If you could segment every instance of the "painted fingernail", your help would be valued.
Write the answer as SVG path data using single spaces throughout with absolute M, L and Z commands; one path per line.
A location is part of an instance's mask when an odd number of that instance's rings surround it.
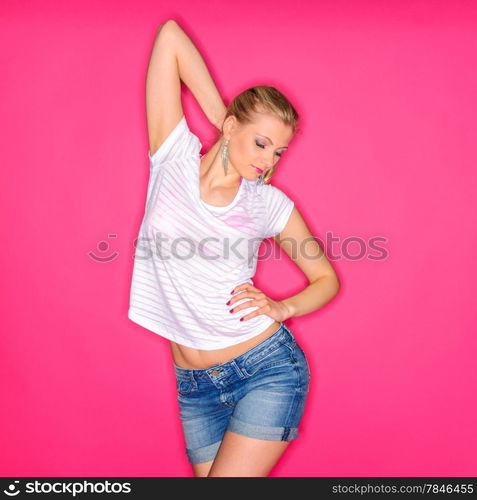
M 230 299 L 226 304 L 226 305 L 230 305 Z
M 228 311 L 231 313 L 233 313 L 233 309 L 232 309 Z
M 234 290 L 233 290 L 229 293 L 233 294 L 234 292 Z
M 239 319 L 241 320 L 239 321 L 243 321 L 243 317 Z

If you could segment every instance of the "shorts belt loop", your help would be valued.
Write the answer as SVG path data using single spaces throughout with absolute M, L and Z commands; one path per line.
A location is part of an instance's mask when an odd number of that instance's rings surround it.
M 283 323 L 284 329 L 287 335 L 292 342 L 296 340 L 292 331 Z
M 238 375 L 240 379 L 241 379 L 245 378 L 245 374 L 243 373 L 241 368 L 238 365 L 235 360 L 232 360 L 231 362 L 232 366 Z
M 191 383 L 193 388 L 196 389 L 198 388 L 197 382 L 194 376 L 194 371 L 192 370 L 191 369 L 189 373 L 190 377 L 190 383 Z

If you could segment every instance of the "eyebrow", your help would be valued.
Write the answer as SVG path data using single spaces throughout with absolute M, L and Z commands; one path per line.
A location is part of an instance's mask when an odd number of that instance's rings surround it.
M 261 134 L 257 134 L 261 136 L 261 137 L 265 137 L 263 138 L 268 139 L 268 140 L 273 146 L 273 143 L 270 138 Z M 282 148 L 277 148 L 280 149 L 288 149 L 288 147 L 280 147 Z

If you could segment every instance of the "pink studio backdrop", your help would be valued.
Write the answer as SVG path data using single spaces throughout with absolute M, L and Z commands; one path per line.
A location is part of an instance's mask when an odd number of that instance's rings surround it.
M 135 240 L 144 211 L 149 166 L 145 110 L 145 75 L 156 28 L 167 18 L 175 18 L 199 48 L 226 103 L 249 85 L 275 85 L 289 97 L 301 115 L 301 134 L 296 136 L 273 181 L 295 201 L 314 235 L 321 241 L 343 284 L 338 297 L 321 310 L 286 321 L 308 356 L 311 369 L 310 393 L 299 435 L 273 470 L 270 476 L 471 476 L 477 474 L 475 262 L 476 232 L 475 182 L 476 36 L 477 4 L 470 2 L 353 1 L 294 2 L 84 2 L 3 2 L 0 19 L 2 203 L 1 288 L 2 328 L 0 356 L 2 410 L 0 414 L 1 476 L 191 476 L 178 415 L 172 360 L 168 341 L 127 319 Z M 277 300 L 295 294 L 308 284 L 299 270 L 285 254 L 260 262 L 254 284 Z M 183 104 L 189 125 L 208 149 L 216 133 L 187 88 L 183 90 Z

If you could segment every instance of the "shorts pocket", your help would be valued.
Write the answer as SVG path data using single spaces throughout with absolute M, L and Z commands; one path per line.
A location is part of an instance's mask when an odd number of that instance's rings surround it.
M 292 350 L 293 348 L 286 343 L 278 345 L 275 349 L 262 354 L 258 353 L 250 358 L 245 360 L 242 370 L 246 375 L 250 376 L 254 375 L 257 371 L 288 364 L 293 363 Z
M 310 370 L 308 362 L 304 351 L 298 343 L 295 343 L 295 349 L 293 353 L 296 365 L 300 380 L 300 389 L 308 391 L 309 390 L 310 376 Z
M 176 387 L 178 394 L 184 396 L 188 394 L 192 391 L 193 387 L 193 385 L 191 381 L 186 379 L 176 378 Z

